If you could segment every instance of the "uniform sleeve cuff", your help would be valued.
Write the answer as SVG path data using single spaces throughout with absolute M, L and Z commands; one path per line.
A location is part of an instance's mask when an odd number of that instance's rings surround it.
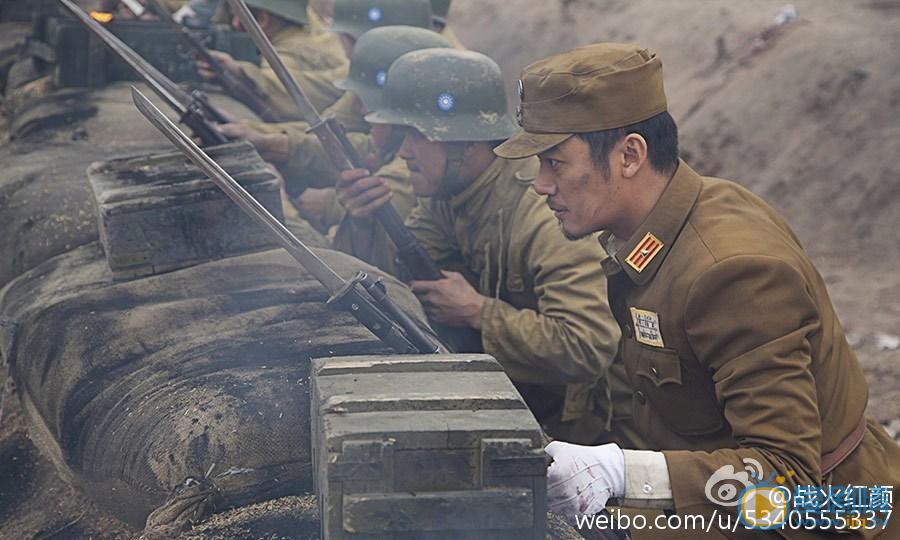
M 669 474 L 666 460 L 663 452 L 633 450 L 623 450 L 625 467 L 625 493 L 623 498 L 619 501 L 622 506 L 644 508 L 670 508 L 674 506 Z

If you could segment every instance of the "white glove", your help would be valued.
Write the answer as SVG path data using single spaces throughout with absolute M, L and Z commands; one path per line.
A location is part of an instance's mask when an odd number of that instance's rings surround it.
M 548 470 L 547 496 L 549 511 L 571 517 L 578 515 L 593 515 L 604 509 L 609 498 L 625 496 L 625 473 L 624 454 L 617 444 L 607 444 L 599 446 L 582 446 L 553 440 L 544 451 L 554 459 Z

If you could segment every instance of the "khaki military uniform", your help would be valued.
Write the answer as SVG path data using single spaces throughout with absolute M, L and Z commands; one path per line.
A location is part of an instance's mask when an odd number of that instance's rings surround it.
M 316 135 L 308 131 L 309 126 L 305 121 L 274 124 L 276 130 L 288 135 L 288 160 L 280 167 L 289 185 L 308 187 L 333 187 L 338 173 Z M 368 134 L 369 126 L 363 119 L 359 111 L 353 106 L 354 96 L 349 92 L 344 92 L 340 99 L 322 113 L 323 117 L 334 116 L 347 133 L 350 141 L 362 157 L 372 152 L 373 145 Z
M 170 13 L 174 13 L 189 2 L 189 0 L 163 0 L 163 5 L 168 9 Z
M 334 104 L 344 92 L 334 87 L 333 82 L 347 75 L 348 62 L 338 39 L 334 34 L 320 31 L 310 26 L 290 25 L 279 32 L 271 39 L 273 46 L 316 110 L 323 110 Z M 238 61 L 245 75 L 257 88 L 261 96 L 265 98 L 274 113 L 285 120 L 302 120 L 301 114 L 270 66 L 264 59 L 259 67 L 249 62 Z
M 316 135 L 308 131 L 309 125 L 302 121 L 278 123 L 255 123 L 251 125 L 256 129 L 268 133 L 284 133 L 289 138 L 288 160 L 279 167 L 285 179 L 287 192 L 294 196 L 307 187 L 332 188 L 338 173 Z M 346 92 L 337 102 L 323 112 L 323 117 L 334 116 L 347 132 L 348 138 L 361 157 L 375 155 L 380 162 L 373 175 L 383 177 L 393 194 L 391 202 L 401 217 L 405 218 L 416 204 L 409 181 L 409 172 L 404 161 L 392 153 L 388 155 L 380 154 L 368 132 L 370 128 L 353 105 L 353 93 Z M 324 222 L 330 239 L 339 235 L 344 238 L 349 236 L 349 224 L 342 224 L 346 213 L 333 196 Z
M 537 160 L 510 161 L 497 158 L 477 180 L 450 200 L 420 199 L 405 223 L 439 267 L 463 272 L 488 299 L 483 311 L 481 340 L 484 352 L 493 355 L 522 390 L 529 404 L 552 436 L 569 436 L 568 422 L 588 414 L 583 385 L 564 386 L 567 382 L 592 380 L 604 372 L 615 351 L 619 334 L 606 303 L 605 282 L 597 257 L 605 255 L 593 238 L 572 243 L 564 238 L 553 214 L 529 186 L 537 171 Z M 374 228 L 371 252 L 354 252 L 345 237 L 336 239 L 335 246 L 395 273 L 393 246 L 379 226 Z M 569 398 L 563 411 L 565 395 Z
M 619 356 L 613 368 L 614 385 L 631 387 L 631 421 L 641 440 L 622 442 L 628 446 L 662 451 L 668 471 L 631 465 L 626 451 L 626 501 L 640 505 L 655 497 L 671 498 L 678 513 L 737 512 L 736 507 L 711 505 L 705 487 L 714 472 L 729 464 L 740 472 L 749 458 L 761 464 L 764 476 L 777 473 L 791 490 L 797 485 L 897 485 L 900 481 L 900 449 L 874 421 L 866 421 L 867 385 L 861 367 L 845 338 L 822 279 L 785 222 L 769 206 L 748 191 L 730 182 L 700 176 L 682 162 L 653 211 L 632 237 L 622 242 L 606 233 L 602 239 L 613 256 L 603 262 L 609 281 L 610 305 L 623 333 Z M 785 530 L 782 535 L 799 538 L 810 532 Z M 888 538 L 899 534 L 896 519 Z M 754 538 L 774 533 L 751 532 Z M 879 531 L 864 531 L 867 538 Z

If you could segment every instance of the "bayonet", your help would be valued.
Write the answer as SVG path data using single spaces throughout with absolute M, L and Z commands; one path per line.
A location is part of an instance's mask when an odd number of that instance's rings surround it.
M 341 125 L 333 118 L 323 119 L 288 70 L 243 0 L 227 0 L 232 12 L 237 16 L 270 66 L 274 71 L 310 127 L 310 131 L 316 135 L 334 164 L 340 170 L 355 168 L 366 168 L 360 157 L 348 139 Z M 399 258 L 415 280 L 437 280 L 443 277 L 438 268 L 415 237 L 405 226 L 402 219 L 391 204 L 384 204 L 376 210 L 375 216 L 397 248 Z
M 220 122 L 227 122 L 227 117 L 211 105 L 204 94 L 197 91 L 189 94 L 172 81 L 152 65 L 147 62 L 126 44 L 69 0 L 59 0 L 62 5 L 78 20 L 133 69 L 145 83 L 179 115 L 179 121 L 186 125 L 207 145 L 223 144 L 229 140 L 209 121 Z
M 443 353 L 447 351 L 434 337 L 428 334 L 390 300 L 382 283 L 359 271 L 353 279 L 346 280 L 340 276 L 289 230 L 237 182 L 217 163 L 153 105 L 140 91 L 132 86 L 132 96 L 137 109 L 186 156 L 201 170 L 236 204 L 255 221 L 272 233 L 284 249 L 330 292 L 331 296 L 328 303 L 345 309 L 374 334 L 398 353 Z
M 223 87 L 237 99 L 246 105 L 262 119 L 267 122 L 275 122 L 280 120 L 271 109 L 267 102 L 260 97 L 257 89 L 250 82 L 227 71 L 222 65 L 201 42 L 197 37 L 192 34 L 182 25 L 175 20 L 172 15 L 160 0 L 145 0 L 151 9 L 168 25 L 185 39 L 203 61 L 207 63 L 216 74 Z

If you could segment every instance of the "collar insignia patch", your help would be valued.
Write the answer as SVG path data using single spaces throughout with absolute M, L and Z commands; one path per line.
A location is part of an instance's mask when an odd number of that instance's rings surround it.
M 647 267 L 652 260 L 661 250 L 664 245 L 661 241 L 652 234 L 648 232 L 624 261 L 635 270 L 640 273 L 643 269 Z
M 665 346 L 661 335 L 659 324 L 659 318 L 656 312 L 630 307 L 631 316 L 634 328 L 634 337 L 640 343 L 661 348 Z

